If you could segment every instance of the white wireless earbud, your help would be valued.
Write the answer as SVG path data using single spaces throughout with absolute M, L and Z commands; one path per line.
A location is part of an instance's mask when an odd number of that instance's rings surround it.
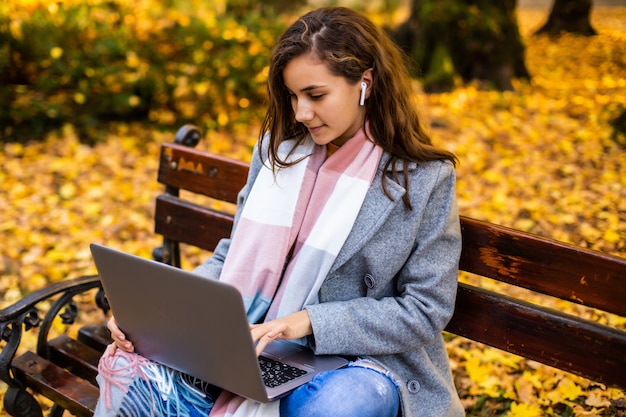
M 360 106 L 364 106 L 365 102 L 365 97 L 367 88 L 367 84 L 365 82 L 361 82 L 361 88 L 360 103 L 359 101 Z

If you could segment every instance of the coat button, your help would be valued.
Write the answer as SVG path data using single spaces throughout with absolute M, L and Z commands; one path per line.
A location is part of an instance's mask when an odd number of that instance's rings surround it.
M 416 380 L 409 380 L 407 384 L 407 388 L 409 392 L 414 394 L 418 392 L 419 391 L 421 387 L 419 382 Z
M 364 278 L 365 285 L 370 289 L 374 288 L 375 284 L 375 280 L 373 276 L 369 274 L 366 274 Z

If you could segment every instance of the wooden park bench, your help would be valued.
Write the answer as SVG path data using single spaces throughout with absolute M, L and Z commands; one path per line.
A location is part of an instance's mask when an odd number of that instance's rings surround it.
M 0 357 L 0 377 L 8 386 L 4 399 L 5 411 L 14 416 L 39 416 L 43 413 L 33 392 L 54 402 L 49 414 L 60 417 L 65 410 L 80 416 L 92 415 L 98 396 L 98 389 L 95 383 L 98 359 L 110 339 L 104 325 L 108 307 L 97 276 L 86 276 L 55 283 L 0 311 L 0 330 L 4 344 Z M 455 315 L 445 330 L 450 333 L 489 345 L 610 386 L 626 388 L 626 331 L 598 323 L 526 301 L 501 292 L 461 283 L 458 292 Z M 459 269 L 467 272 L 622 317 L 626 316 L 626 259 L 589 250 L 466 217 L 461 217 L 463 248 Z M 181 267 L 181 243 L 212 251 L 220 238 L 230 235 L 233 210 L 224 209 L 225 203 L 235 203 L 237 194 L 246 180 L 248 164 L 193 149 L 200 139 L 199 130 L 187 124 L 177 133 L 175 143 L 162 144 L 158 181 L 165 185 L 164 193 L 156 197 L 155 232 L 163 237 L 163 246 L 154 251 L 154 259 Z M 102 315 L 98 323 L 85 323 L 73 338 L 66 334 L 50 337 L 53 319 L 73 324 L 79 314 L 80 307 L 100 307 Z M 34 328 L 38 329 L 38 343 L 35 352 L 18 349 L 24 332 Z M 199 203 L 195 195 L 202 195 L 217 203 Z M 90 294 L 86 303 L 84 293 L 94 292 L 95 302 Z

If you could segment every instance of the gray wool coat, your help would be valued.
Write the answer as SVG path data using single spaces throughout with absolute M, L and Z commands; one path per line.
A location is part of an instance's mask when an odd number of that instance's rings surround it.
M 401 401 L 401 414 L 406 417 L 421 416 L 461 416 L 465 414 L 454 386 L 442 333 L 453 312 L 457 286 L 458 264 L 461 247 L 460 228 L 455 195 L 455 173 L 451 162 L 433 161 L 409 165 L 411 211 L 407 210 L 401 198 L 408 190 L 390 179 L 385 182 L 391 198 L 384 194 L 382 186 L 383 166 L 389 155 L 384 153 L 374 180 L 366 196 L 353 228 L 320 289 L 319 304 L 306 307 L 314 330 L 309 342 L 316 354 L 334 354 L 366 358 L 389 370 L 399 385 Z M 213 278 L 218 278 L 230 244 L 230 239 L 223 239 L 217 247 L 212 257 L 196 269 L 197 273 Z M 247 183 L 239 194 L 238 214 L 262 165 L 255 149 L 252 159 Z

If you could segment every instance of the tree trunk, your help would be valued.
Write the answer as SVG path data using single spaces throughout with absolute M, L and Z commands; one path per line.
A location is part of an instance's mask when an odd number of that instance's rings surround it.
M 439 91 L 452 89 L 459 78 L 465 82 L 472 80 L 480 80 L 500 90 L 512 90 L 512 78 L 530 78 L 524 59 L 524 47 L 517 23 L 516 8 L 516 0 L 412 0 L 410 17 L 391 33 L 394 38 L 420 68 L 414 74 L 421 79 L 427 91 Z
M 243 18 L 249 15 L 252 10 L 256 10 L 261 16 L 275 16 L 280 14 L 293 12 L 306 4 L 306 0 L 227 0 L 227 11 L 239 17 Z
M 547 21 L 535 34 L 547 34 L 551 36 L 556 36 L 563 32 L 567 32 L 579 34 L 586 36 L 592 36 L 597 34 L 590 22 L 590 16 L 592 8 L 592 0 L 554 0 L 550 14 Z

